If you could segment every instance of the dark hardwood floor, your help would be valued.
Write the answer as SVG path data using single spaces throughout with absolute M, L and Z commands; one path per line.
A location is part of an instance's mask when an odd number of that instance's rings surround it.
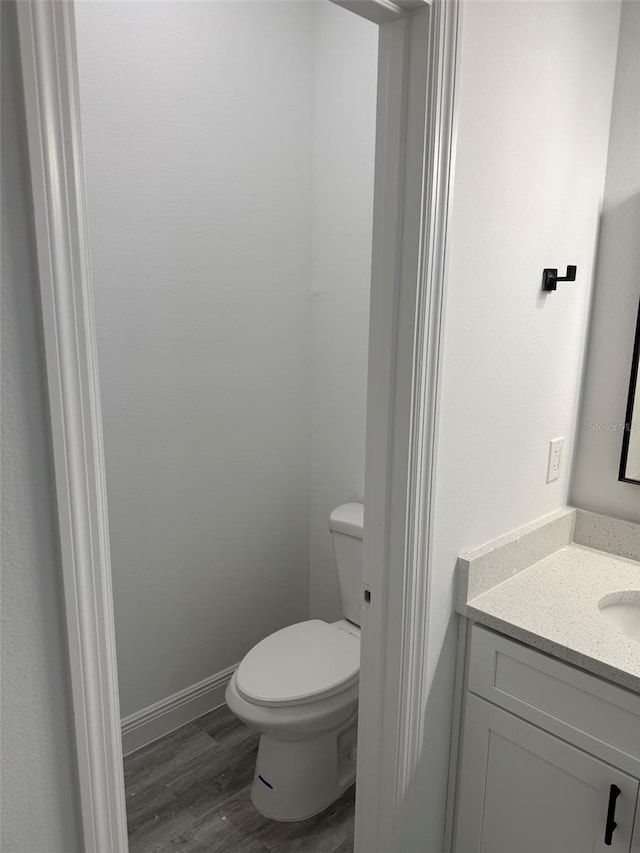
M 285 823 L 266 820 L 252 806 L 249 795 L 259 738 L 235 718 L 226 707 L 222 707 L 125 758 L 125 777 L 130 848 L 130 853 L 166 853 L 176 851 L 187 853 L 348 853 L 353 851 L 354 786 L 322 814 L 301 822 Z

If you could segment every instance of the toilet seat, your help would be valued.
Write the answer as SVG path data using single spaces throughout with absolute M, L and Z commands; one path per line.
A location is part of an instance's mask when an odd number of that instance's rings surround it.
M 269 707 L 281 707 L 310 703 L 339 693 L 357 682 L 359 676 L 360 642 L 353 634 L 320 620 L 308 620 L 282 629 L 262 640 L 245 656 L 236 673 L 235 683 L 239 694 L 249 702 Z

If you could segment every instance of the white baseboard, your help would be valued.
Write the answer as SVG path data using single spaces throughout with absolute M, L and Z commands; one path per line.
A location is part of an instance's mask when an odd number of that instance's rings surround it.
M 236 664 L 185 689 L 153 704 L 122 719 L 121 726 L 123 755 L 127 755 L 150 743 L 206 713 L 224 704 L 224 695 L 226 687 L 237 667 Z

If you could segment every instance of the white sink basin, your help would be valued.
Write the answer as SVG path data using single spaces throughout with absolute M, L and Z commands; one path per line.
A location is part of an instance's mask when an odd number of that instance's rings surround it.
M 602 616 L 614 626 L 619 632 L 640 642 L 640 591 L 624 591 L 609 594 L 599 601 L 598 606 Z

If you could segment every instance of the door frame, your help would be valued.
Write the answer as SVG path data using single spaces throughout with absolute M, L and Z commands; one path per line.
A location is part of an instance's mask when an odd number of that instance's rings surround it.
M 459 0 L 333 0 L 380 25 L 369 362 L 367 418 L 362 650 L 355 853 L 405 853 L 400 821 L 405 819 L 422 745 L 422 721 L 431 662 L 426 629 L 430 608 L 430 567 L 441 354 L 440 342 L 445 288 L 444 265 L 454 117 L 453 107 Z M 101 411 L 82 152 L 73 0 L 23 0 L 17 2 L 47 374 L 83 840 L 86 853 L 124 853 L 128 850 Z

